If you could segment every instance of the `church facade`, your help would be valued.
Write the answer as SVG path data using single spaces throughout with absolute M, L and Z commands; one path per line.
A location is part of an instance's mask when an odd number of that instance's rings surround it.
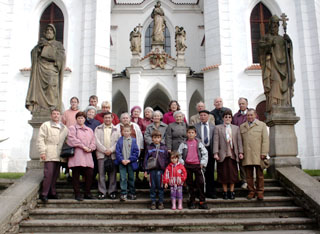
M 166 22 L 164 32 L 164 57 L 161 66 L 154 63 L 152 41 L 153 20 L 151 15 L 157 0 L 29 0 L 19 1 L 5 0 L 0 3 L 1 14 L 0 41 L 1 54 L 0 59 L 1 70 L 0 75 L 0 140 L 9 138 L 0 143 L 0 172 L 11 171 L 24 171 L 29 155 L 29 146 L 33 128 L 27 123 L 31 118 L 29 111 L 24 107 L 30 74 L 30 51 L 37 43 L 46 24 L 53 23 L 57 29 L 56 39 L 63 43 L 67 56 L 63 90 L 63 103 L 65 108 L 69 108 L 69 99 L 73 96 L 79 97 L 82 110 L 88 105 L 89 95 L 98 95 L 99 103 L 106 100 L 112 103 L 112 110 L 118 115 L 136 105 L 143 107 L 149 106 L 166 113 L 169 100 L 177 100 L 187 118 L 196 113 L 195 104 L 201 100 L 205 102 L 208 110 L 213 110 L 213 99 L 219 96 L 223 98 L 225 106 L 236 112 L 238 108 L 238 97 L 247 97 L 250 107 L 257 108 L 260 117 L 264 118 L 265 102 L 258 53 L 258 40 L 268 31 L 268 19 L 275 14 L 279 16 L 284 12 L 289 18 L 287 32 L 293 42 L 293 50 L 296 81 L 293 102 L 297 114 L 301 119 L 296 126 L 296 133 L 298 138 L 299 154 L 303 168 L 320 169 L 320 109 L 318 105 L 320 98 L 318 77 L 320 66 L 320 23 L 320 3 L 316 0 L 243 0 L 235 2 L 230 0 L 160 0 Z M 186 33 L 186 50 L 180 58 L 175 47 L 175 26 L 183 27 Z M 136 26 L 141 34 L 141 53 L 135 55 L 131 53 L 129 36 Z

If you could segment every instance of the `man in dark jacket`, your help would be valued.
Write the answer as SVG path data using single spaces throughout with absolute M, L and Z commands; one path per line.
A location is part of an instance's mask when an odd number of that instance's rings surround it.
M 230 110 L 229 108 L 223 107 L 223 101 L 221 97 L 218 97 L 214 99 L 214 103 L 215 109 L 210 112 L 214 117 L 215 119 L 215 125 L 223 124 L 223 115 L 226 110 Z

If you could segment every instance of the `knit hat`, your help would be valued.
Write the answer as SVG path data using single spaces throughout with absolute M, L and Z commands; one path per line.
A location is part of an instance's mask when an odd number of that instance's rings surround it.
M 142 111 L 140 106 L 136 106 L 132 107 L 132 108 L 130 112 L 131 112 L 131 116 L 132 114 L 135 109 L 139 109 L 141 113 L 141 111 Z

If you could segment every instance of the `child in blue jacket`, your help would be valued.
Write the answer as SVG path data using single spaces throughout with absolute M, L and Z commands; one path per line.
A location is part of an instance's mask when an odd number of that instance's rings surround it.
M 136 139 L 130 136 L 131 132 L 130 126 L 125 126 L 122 131 L 122 137 L 118 141 L 116 147 L 116 156 L 115 165 L 119 165 L 120 179 L 120 186 L 121 190 L 120 201 L 124 201 L 127 199 L 136 200 L 135 184 L 134 177 L 134 172 L 139 167 L 137 162 L 139 154 L 139 149 L 137 144 Z M 127 187 L 129 192 L 127 196 Z M 127 173 L 128 175 L 128 181 L 127 178 Z

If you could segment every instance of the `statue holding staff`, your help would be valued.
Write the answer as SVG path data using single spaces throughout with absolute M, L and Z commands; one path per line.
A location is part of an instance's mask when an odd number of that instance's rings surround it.
M 141 34 L 139 30 L 139 27 L 141 26 L 136 26 L 138 27 L 135 27 L 133 31 L 130 34 L 130 42 L 131 44 L 130 49 L 132 53 L 141 53 Z
M 266 110 L 270 113 L 273 105 L 278 106 L 292 106 L 291 100 L 293 96 L 295 79 L 294 73 L 293 56 L 293 50 L 291 38 L 286 33 L 286 20 L 284 13 L 282 16 L 283 20 L 280 20 L 278 16 L 274 15 L 269 19 L 269 32 L 264 36 L 263 36 L 259 42 L 260 62 L 262 73 L 264 92 L 266 96 Z M 283 36 L 279 35 L 279 21 L 284 21 L 283 24 L 285 33 Z

